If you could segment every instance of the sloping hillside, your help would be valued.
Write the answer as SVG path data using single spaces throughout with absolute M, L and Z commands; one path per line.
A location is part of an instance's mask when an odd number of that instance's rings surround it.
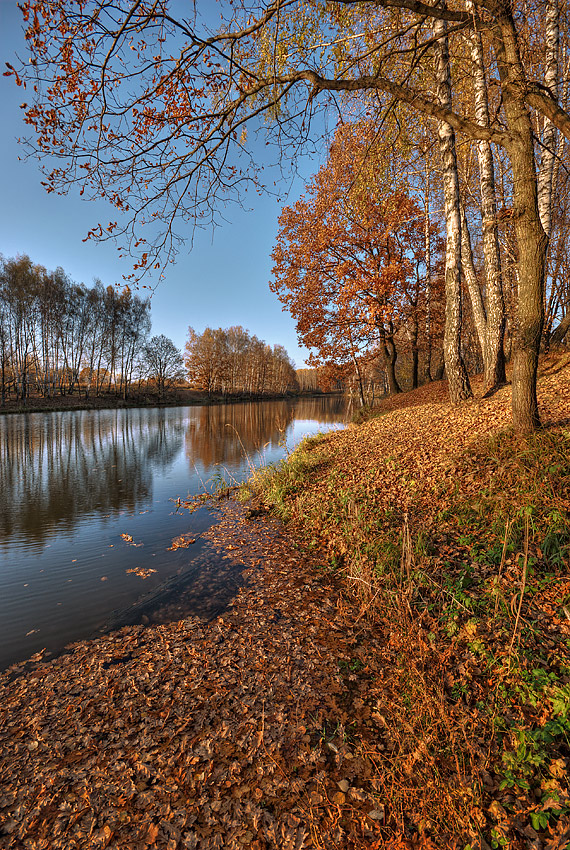
M 342 574 L 349 597 L 360 605 L 358 619 L 380 625 L 388 639 L 380 657 L 361 654 L 365 670 L 382 670 L 367 680 L 358 697 L 368 709 L 376 729 L 368 740 L 369 754 L 377 768 L 382 798 L 396 819 L 399 811 L 425 841 L 456 838 L 457 846 L 566 847 L 570 836 L 568 776 L 570 725 L 570 357 L 566 354 L 542 363 L 538 395 L 544 429 L 525 441 L 510 431 L 510 387 L 457 408 L 449 406 L 443 383 L 387 400 L 369 422 L 304 443 L 280 468 L 260 472 L 252 488 L 298 532 L 309 546 L 325 548 L 329 563 Z

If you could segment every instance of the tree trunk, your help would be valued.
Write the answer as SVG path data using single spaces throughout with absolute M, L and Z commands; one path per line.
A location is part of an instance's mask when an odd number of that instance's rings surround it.
M 354 353 L 352 354 L 358 385 L 360 402 L 362 407 L 366 405 L 363 386 L 361 371 L 359 366 L 358 361 Z
M 534 147 L 531 121 L 524 99 L 526 87 L 514 22 L 510 10 L 506 7 L 493 32 L 493 39 L 502 86 L 504 107 L 509 129 L 513 136 L 509 149 L 513 175 L 513 217 L 518 249 L 518 294 L 514 333 L 514 346 L 512 392 L 513 426 L 520 433 L 529 433 L 540 426 L 536 387 L 540 344 L 544 321 L 544 289 L 546 253 L 548 240 L 540 221 L 538 205 L 537 179 L 534 156 Z
M 428 158 L 426 152 L 425 161 L 425 181 L 424 204 L 425 219 L 424 224 L 425 260 L 426 276 L 425 287 L 426 309 L 425 322 L 426 344 L 426 358 L 424 370 L 425 378 L 427 382 L 432 381 L 431 370 L 432 344 L 432 330 L 431 299 L 432 295 L 431 278 L 431 248 L 430 193 L 430 173 L 428 165 Z
M 445 366 L 444 355 L 443 351 L 438 351 L 438 360 L 437 365 L 434 372 L 434 380 L 439 381 L 443 379 L 445 371 Z
M 397 379 L 395 371 L 395 366 L 397 358 L 397 352 L 396 347 L 393 342 L 387 342 L 384 348 L 385 358 L 385 366 L 389 392 L 391 395 L 398 394 L 402 391 Z
M 540 156 L 540 166 L 538 176 L 538 203 L 540 220 L 546 236 L 550 238 L 551 226 L 551 205 L 554 167 L 556 155 L 557 132 L 555 127 L 548 119 L 544 118 L 544 129 L 542 141 L 543 145 Z M 546 53 L 544 85 L 550 92 L 555 100 L 558 100 L 559 53 L 559 13 L 557 0 L 547 0 L 545 14 Z
M 459 207 L 459 189 L 454 130 L 447 122 L 438 121 L 439 146 L 442 162 L 445 205 L 446 235 L 445 291 L 446 295 L 444 346 L 445 367 L 447 374 L 451 404 L 457 404 L 472 397 L 469 380 L 461 354 L 462 297 L 461 288 L 461 225 Z M 434 33 L 437 39 L 434 46 L 435 66 L 438 98 L 440 105 L 451 110 L 451 93 L 448 46 L 446 21 L 437 20 L 434 26 Z
M 477 276 L 474 264 L 470 233 L 463 202 L 461 202 L 460 212 L 461 216 L 461 262 L 470 298 L 474 324 L 483 357 L 484 363 L 487 344 L 487 317 L 483 297 Z
M 501 267 L 493 157 L 490 143 L 480 139 L 477 143 L 477 150 L 480 178 L 483 242 L 486 285 L 486 315 L 485 344 L 483 350 L 485 377 L 485 387 L 488 391 L 506 382 L 504 347 L 504 339 L 506 319 Z M 483 51 L 480 33 L 476 29 L 471 36 L 471 55 L 474 73 L 475 116 L 479 124 L 490 127 L 487 87 L 484 68 Z
M 389 394 L 394 395 L 402 392 L 396 376 L 395 367 L 397 359 L 397 349 L 394 340 L 394 329 L 391 323 L 388 332 L 382 323 L 379 327 L 379 333 L 382 345 L 382 349 L 384 356 L 385 373 L 388 387 Z
M 419 351 L 418 346 L 419 326 L 416 305 L 414 307 L 414 311 L 411 326 L 411 330 L 408 326 L 408 337 L 410 342 L 412 361 L 412 389 L 417 389 L 419 382 Z
M 550 336 L 549 345 L 560 345 L 563 341 L 566 335 L 570 330 L 570 313 L 568 313 L 564 319 L 560 323 Z

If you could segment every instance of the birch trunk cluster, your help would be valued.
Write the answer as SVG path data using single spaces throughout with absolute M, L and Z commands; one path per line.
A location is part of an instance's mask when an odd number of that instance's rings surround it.
M 454 129 L 445 121 L 439 120 L 438 125 L 438 135 L 442 166 L 443 189 L 445 206 L 446 242 L 445 269 L 445 296 L 446 300 L 445 315 L 444 356 L 451 402 L 456 404 L 473 396 L 461 352 L 462 302 L 461 269 L 461 226 L 459 184 Z M 447 109 L 452 109 L 447 30 L 446 21 L 440 20 L 435 23 L 434 34 L 437 40 L 434 46 L 434 67 L 438 99 L 441 106 Z

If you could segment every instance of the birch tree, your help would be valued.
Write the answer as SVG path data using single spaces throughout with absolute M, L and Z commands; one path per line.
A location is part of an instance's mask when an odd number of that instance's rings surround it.
M 459 184 L 455 143 L 455 132 L 450 123 L 442 118 L 438 122 L 438 133 L 442 167 L 445 206 L 446 236 L 445 286 L 446 300 L 446 312 L 444 342 L 444 356 L 451 403 L 458 403 L 473 396 L 461 352 L 462 297 L 461 276 L 461 226 Z M 437 20 L 434 27 L 434 35 L 436 39 L 434 46 L 435 75 L 439 105 L 451 113 L 452 106 L 447 25 L 446 20 Z
M 553 176 L 556 157 L 557 128 L 548 117 L 543 117 L 543 130 L 538 177 L 538 201 L 540 220 L 546 236 L 550 238 L 552 217 L 551 214 Z M 559 85 L 559 7 L 558 0 L 545 0 L 545 64 L 544 85 L 554 101 L 558 101 Z
M 485 376 L 485 386 L 488 392 L 505 382 L 504 336 L 506 319 L 501 267 L 493 157 L 490 140 L 481 139 L 476 142 L 479 170 L 486 297 L 484 302 L 478 284 L 473 278 L 467 219 L 463 214 L 463 242 L 466 252 L 466 260 L 471 266 L 468 273 L 469 289 L 475 323 L 483 355 Z M 481 32 L 476 26 L 469 36 L 470 43 L 475 107 L 474 112 L 477 122 L 483 126 L 490 127 L 489 106 Z M 476 22 L 479 18 L 477 8 L 471 3 L 471 8 Z

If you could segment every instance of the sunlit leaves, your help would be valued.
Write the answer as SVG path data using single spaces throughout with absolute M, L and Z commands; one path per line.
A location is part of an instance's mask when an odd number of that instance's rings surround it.
M 281 394 L 296 390 L 298 386 L 293 364 L 282 345 L 270 346 L 240 326 L 234 326 L 226 329 L 208 327 L 200 335 L 192 328 L 188 328 L 188 338 L 185 348 L 185 361 L 190 382 L 194 387 L 207 392 L 228 394 L 245 393 L 250 395 Z
M 328 161 L 307 188 L 306 194 L 294 205 L 282 211 L 277 244 L 272 255 L 275 263 L 271 286 L 296 321 L 299 335 L 305 345 L 315 350 L 315 362 L 350 360 L 360 349 L 373 348 L 385 323 L 404 321 L 410 306 L 409 290 L 423 259 L 423 239 L 424 217 L 416 204 L 394 177 L 388 162 L 389 152 L 378 142 L 374 127 L 368 123 L 341 126 L 337 131 Z

